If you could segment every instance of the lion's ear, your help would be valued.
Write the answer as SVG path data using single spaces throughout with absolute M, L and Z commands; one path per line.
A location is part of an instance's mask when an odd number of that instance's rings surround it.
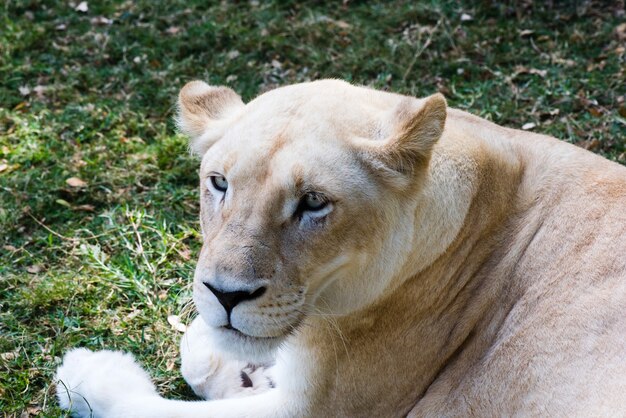
M 438 93 L 422 99 L 407 98 L 401 102 L 384 123 L 383 130 L 384 137 L 376 141 L 368 141 L 366 148 L 366 158 L 373 160 L 377 166 L 390 174 L 410 175 L 420 168 L 426 166 L 430 158 L 434 146 L 443 133 L 447 111 L 447 105 L 444 96 Z
M 177 123 L 179 130 L 191 138 L 190 147 L 193 152 L 202 155 L 221 137 L 232 120 L 241 110 L 245 106 L 240 96 L 231 89 L 223 86 L 211 86 L 202 81 L 193 81 L 186 84 L 179 93 Z

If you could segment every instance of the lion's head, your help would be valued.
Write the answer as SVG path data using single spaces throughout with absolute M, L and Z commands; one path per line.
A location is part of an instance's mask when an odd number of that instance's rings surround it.
M 200 171 L 201 221 L 203 243 L 194 280 L 194 300 L 203 319 L 215 332 L 217 342 L 230 351 L 236 350 L 250 358 L 262 359 L 311 315 L 323 313 L 346 314 L 371 303 L 383 292 L 405 263 L 415 227 L 406 225 L 405 212 L 418 197 L 421 180 L 426 174 L 433 146 L 442 134 L 446 115 L 446 102 L 440 94 L 420 99 L 375 91 L 332 79 L 280 88 L 264 94 L 246 104 L 230 88 L 210 86 L 200 81 L 189 82 L 180 92 L 178 121 L 181 130 L 192 138 L 191 148 L 203 158 Z

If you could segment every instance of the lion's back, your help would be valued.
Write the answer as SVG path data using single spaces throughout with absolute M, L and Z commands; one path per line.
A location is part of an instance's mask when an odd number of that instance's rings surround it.
M 499 130 L 506 135 L 514 136 L 520 151 L 525 154 L 525 176 L 521 181 L 519 203 L 520 209 L 507 238 L 513 242 L 499 253 L 510 265 L 498 271 L 507 271 L 508 297 L 512 308 L 505 313 L 489 347 L 472 366 L 459 364 L 457 370 L 453 367 L 436 382 L 410 416 L 422 416 L 430 413 L 478 416 L 500 414 L 557 415 L 561 416 L 622 415 L 626 413 L 626 280 L 626 168 L 555 139 L 511 130 Z
M 483 378 L 489 375 L 491 380 L 502 383 L 493 391 L 507 401 L 511 411 L 551 412 L 566 415 L 581 415 L 585 412 L 626 413 L 624 398 L 626 391 L 626 215 L 626 168 L 571 145 L 551 139 L 547 151 L 535 150 L 536 162 L 534 204 L 519 220 L 533 226 L 522 239 L 525 246 L 513 270 L 512 283 L 520 283 L 518 297 L 502 326 L 495 343 L 480 363 L 484 371 Z M 511 398 L 515 388 L 521 389 L 520 396 Z

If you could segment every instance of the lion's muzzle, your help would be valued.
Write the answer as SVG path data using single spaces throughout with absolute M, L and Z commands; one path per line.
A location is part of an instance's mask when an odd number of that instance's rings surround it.
M 256 299 L 262 296 L 267 289 L 263 285 L 252 291 L 245 290 L 233 291 L 222 291 L 212 285 L 208 281 L 202 282 L 213 294 L 224 308 L 227 314 L 228 324 L 225 326 L 231 326 L 231 321 L 230 319 L 233 308 L 243 301 L 248 301 Z

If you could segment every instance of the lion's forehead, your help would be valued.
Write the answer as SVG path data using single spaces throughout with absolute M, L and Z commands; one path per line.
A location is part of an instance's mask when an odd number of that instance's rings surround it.
M 394 109 L 405 97 L 400 95 L 354 86 L 344 82 L 333 80 L 325 80 L 317 82 L 306 83 L 279 88 L 259 96 L 247 104 L 244 110 L 229 129 L 226 137 L 231 136 L 238 139 L 252 137 L 265 139 L 272 144 L 281 139 L 289 141 L 334 139 L 341 140 L 351 136 L 368 137 L 386 116 L 388 112 Z
M 298 188 L 304 185 L 324 185 L 328 188 L 337 188 L 342 184 L 348 186 L 365 175 L 357 161 L 353 150 L 347 141 L 329 133 L 325 135 L 318 132 L 316 136 L 308 132 L 300 132 L 296 130 L 281 129 L 274 134 L 254 132 L 244 135 L 240 132 L 232 132 L 230 137 L 226 137 L 206 154 L 202 172 L 217 171 L 223 172 L 230 181 L 253 185 L 266 184 L 281 188 Z
M 355 141 L 361 138 L 376 138 L 381 122 L 391 108 L 401 100 L 402 96 L 360 88 L 342 82 L 326 81 L 282 88 L 264 94 L 247 104 L 241 115 L 235 119 L 223 136 L 205 155 L 202 168 L 204 175 L 213 170 L 225 175 L 230 183 L 240 189 L 245 188 L 249 198 L 254 197 L 264 200 L 272 197 L 266 195 L 271 190 L 293 191 L 303 186 L 315 187 L 339 195 L 333 197 L 346 198 L 352 193 L 373 197 L 379 194 L 357 156 Z

